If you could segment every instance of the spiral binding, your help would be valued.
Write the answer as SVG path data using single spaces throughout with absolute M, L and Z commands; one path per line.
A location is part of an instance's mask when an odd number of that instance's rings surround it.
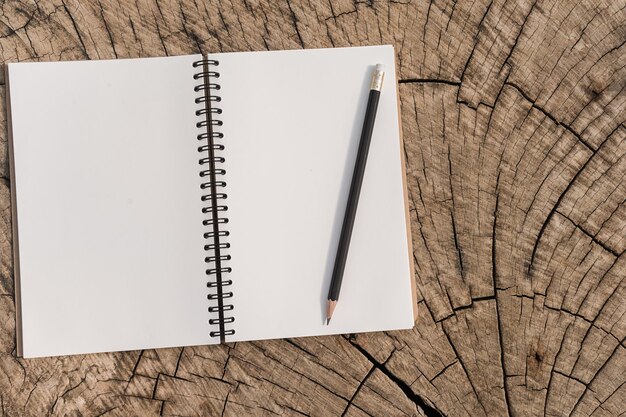
M 219 330 L 209 332 L 210 337 L 219 337 L 221 343 L 225 343 L 225 337 L 235 333 L 235 329 L 226 329 L 225 325 L 235 322 L 233 316 L 226 317 L 225 313 L 234 309 L 233 304 L 227 304 L 226 300 L 233 297 L 233 292 L 224 289 L 232 284 L 232 280 L 224 278 L 224 275 L 231 272 L 232 268 L 224 264 L 231 260 L 231 255 L 224 252 L 230 248 L 230 244 L 219 239 L 229 236 L 229 231 L 221 229 L 221 225 L 228 224 L 228 219 L 223 212 L 227 211 L 228 207 L 225 202 L 227 195 L 223 190 L 226 186 L 226 182 L 218 177 L 225 175 L 225 170 L 217 166 L 224 163 L 225 159 L 216 153 L 225 150 L 224 145 L 216 142 L 224 137 L 223 133 L 214 130 L 224 123 L 214 117 L 222 113 L 222 109 L 215 106 L 222 98 L 214 93 L 222 88 L 215 81 L 221 75 L 214 68 L 219 65 L 219 60 L 203 59 L 192 63 L 193 67 L 202 69 L 192 77 L 203 82 L 194 87 L 194 91 L 203 93 L 195 99 L 195 103 L 204 105 L 194 113 L 201 118 L 196 124 L 196 128 L 204 130 L 197 135 L 197 140 L 203 142 L 197 149 L 202 156 L 198 161 L 201 166 L 200 177 L 207 179 L 199 187 L 204 191 L 200 201 L 208 202 L 207 206 L 202 208 L 202 213 L 211 215 L 201 223 L 209 229 L 202 235 L 207 241 L 203 249 L 209 254 L 204 258 L 207 265 L 206 274 L 211 277 L 207 283 L 209 290 L 207 297 L 211 305 L 207 308 L 210 314 L 218 313 L 218 317 L 209 319 L 209 325 L 219 325 Z

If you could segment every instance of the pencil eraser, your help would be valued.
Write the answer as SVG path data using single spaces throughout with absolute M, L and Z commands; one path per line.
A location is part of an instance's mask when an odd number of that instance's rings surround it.
M 384 72 L 385 70 L 385 66 L 382 64 L 377 64 L 375 70 L 376 68 L 376 71 Z

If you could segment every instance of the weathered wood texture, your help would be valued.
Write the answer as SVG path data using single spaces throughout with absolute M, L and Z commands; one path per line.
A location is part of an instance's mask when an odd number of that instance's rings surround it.
M 7 416 L 77 415 L 368 416 L 531 416 L 542 415 L 615 416 L 626 411 L 626 127 L 626 25 L 626 1 L 483 0 L 469 1 L 333 1 L 309 2 L 257 0 L 194 1 L 140 0 L 135 2 L 55 0 L 51 2 L 3 1 L 0 16 L 0 51 L 3 62 L 159 56 L 203 52 L 325 47 L 389 43 L 396 45 L 401 83 L 400 90 L 420 316 L 413 331 L 235 344 L 231 345 L 28 360 L 16 359 L 14 352 L 14 309 L 5 111 L 3 107 L 0 174 L 1 233 L 0 244 L 0 410 Z

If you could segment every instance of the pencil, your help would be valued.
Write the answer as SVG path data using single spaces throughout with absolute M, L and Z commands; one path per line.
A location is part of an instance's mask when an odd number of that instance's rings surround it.
M 354 169 L 343 222 L 336 256 L 327 301 L 326 324 L 329 324 L 338 301 L 354 224 L 366 163 L 371 141 L 384 74 L 384 65 L 377 64 L 372 76 L 369 95 Z

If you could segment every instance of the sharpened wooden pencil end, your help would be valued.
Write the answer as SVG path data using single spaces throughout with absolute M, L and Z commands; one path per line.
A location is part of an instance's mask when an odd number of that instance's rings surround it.
M 326 324 L 328 325 L 332 317 L 334 310 L 336 306 L 337 302 L 336 300 L 330 300 L 330 298 L 327 302 L 327 310 L 326 314 L 327 320 Z

